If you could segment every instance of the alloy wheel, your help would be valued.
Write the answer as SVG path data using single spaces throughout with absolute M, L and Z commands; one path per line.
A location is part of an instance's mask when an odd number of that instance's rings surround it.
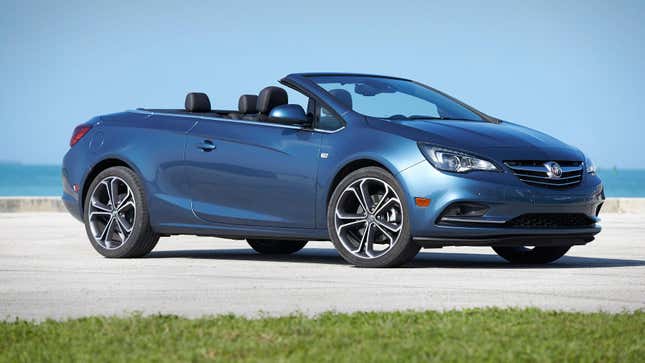
M 358 257 L 365 259 L 377 258 L 388 252 L 398 242 L 403 226 L 403 209 L 399 198 L 395 190 L 385 181 L 372 177 L 358 179 L 351 183 L 342 193 L 338 200 L 335 210 L 335 230 L 339 239 L 347 251 Z
M 105 178 L 98 183 L 92 192 L 90 198 L 88 214 L 88 222 L 93 236 L 96 242 L 103 248 L 110 250 L 114 250 L 119 248 L 124 245 L 132 233 L 136 216 L 136 205 L 132 191 L 129 185 L 121 178 L 114 176 L 110 176 Z

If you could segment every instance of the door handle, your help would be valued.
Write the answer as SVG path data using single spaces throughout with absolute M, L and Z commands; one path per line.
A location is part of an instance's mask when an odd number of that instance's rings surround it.
M 216 149 L 216 147 L 211 140 L 204 140 L 203 142 L 197 145 L 197 149 L 198 148 L 205 152 L 209 152 L 215 149 Z

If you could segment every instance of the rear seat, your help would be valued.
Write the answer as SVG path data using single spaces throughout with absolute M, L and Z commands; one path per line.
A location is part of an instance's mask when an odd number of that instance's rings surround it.
M 211 104 L 209 98 L 205 93 L 197 92 L 187 93 L 185 100 L 185 111 L 193 113 L 206 113 L 211 112 Z
M 229 113 L 229 117 L 236 119 L 254 120 L 257 119 L 257 102 L 258 96 L 254 95 L 241 95 L 238 101 L 238 112 Z
M 268 116 L 272 109 L 277 106 L 288 104 L 288 96 L 285 90 L 279 87 L 271 86 L 263 88 L 258 96 L 252 95 L 241 95 L 238 101 L 238 112 L 234 112 L 221 110 L 212 110 L 209 98 L 205 93 L 197 92 L 187 93 L 185 101 L 185 111 L 189 113 L 198 113 L 221 117 L 228 117 L 232 119 L 238 119 L 258 121 L 268 121 Z

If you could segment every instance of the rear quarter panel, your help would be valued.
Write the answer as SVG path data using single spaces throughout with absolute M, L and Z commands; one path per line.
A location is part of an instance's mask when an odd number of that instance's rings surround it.
M 118 159 L 128 164 L 140 177 L 144 187 L 150 212 L 150 222 L 154 228 L 167 221 L 178 222 L 190 222 L 194 218 L 190 210 L 190 202 L 185 196 L 187 186 L 183 164 L 186 133 L 196 122 L 192 119 L 132 111 L 102 116 L 83 145 L 74 154 L 86 154 L 86 156 L 75 156 L 75 162 L 87 165 L 83 179 L 85 180 L 94 166 L 107 159 Z

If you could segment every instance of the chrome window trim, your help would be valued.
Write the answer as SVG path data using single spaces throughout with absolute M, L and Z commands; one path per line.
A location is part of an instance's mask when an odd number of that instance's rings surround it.
M 148 111 L 146 110 L 135 110 L 128 110 L 127 112 L 146 114 L 152 115 L 158 115 L 178 117 L 197 119 L 213 120 L 220 121 L 244 124 L 265 126 L 282 128 L 299 130 L 317 132 L 331 134 L 338 132 L 346 128 L 345 124 L 342 128 L 340 128 L 335 130 L 311 129 L 299 126 L 285 125 L 263 122 L 259 121 L 241 120 L 236 120 L 219 117 L 212 117 L 197 115 L 189 115 L 170 113 Z

